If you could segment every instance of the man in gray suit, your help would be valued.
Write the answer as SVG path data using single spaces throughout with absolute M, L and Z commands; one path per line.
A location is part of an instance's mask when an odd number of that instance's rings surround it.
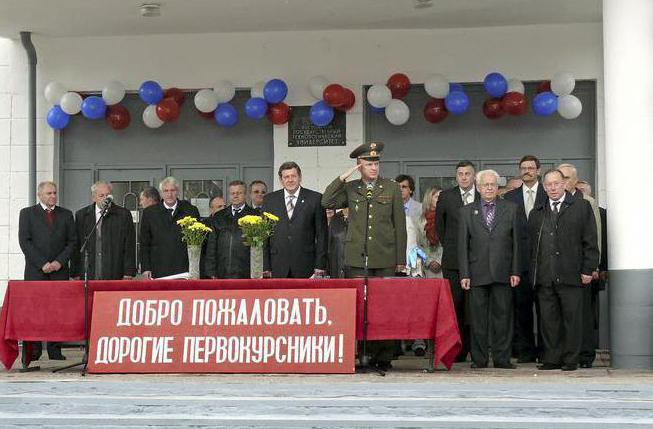
M 511 288 L 518 287 L 520 280 L 519 248 L 520 240 L 517 207 L 514 203 L 498 198 L 498 174 L 493 170 L 483 170 L 476 175 L 476 185 L 480 192 L 481 199 L 461 208 L 459 219 L 458 256 L 461 288 L 470 291 L 471 325 L 471 344 L 472 368 L 487 368 L 489 358 L 489 343 L 490 331 L 492 339 L 491 349 L 495 368 L 515 369 L 510 362 L 513 332 L 513 294 Z

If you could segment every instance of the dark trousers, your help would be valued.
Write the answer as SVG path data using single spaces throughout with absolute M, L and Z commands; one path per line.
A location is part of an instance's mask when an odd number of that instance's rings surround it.
M 537 286 L 537 292 L 541 313 L 541 327 L 544 350 L 542 362 L 546 364 L 555 364 L 578 365 L 581 346 L 583 327 L 582 319 L 583 315 L 583 289 L 577 285 L 560 285 L 548 284 Z
M 591 285 L 587 286 L 582 289 L 583 301 L 583 328 L 581 348 L 579 362 L 583 364 L 592 364 L 596 356 L 596 349 L 598 345 L 598 289 L 593 281 Z
M 473 286 L 470 291 L 471 327 L 471 353 L 472 361 L 481 366 L 487 365 L 489 358 L 490 338 L 491 336 L 491 347 L 494 364 L 509 364 L 511 355 L 513 332 L 513 291 L 509 284 L 501 283 L 494 283 L 489 285 Z
M 469 351 L 469 330 L 466 324 L 465 313 L 465 292 L 460 285 L 459 271 L 455 270 L 443 269 L 443 277 L 449 281 L 452 296 L 455 309 L 458 326 L 462 342 L 462 347 L 459 355 L 457 361 L 464 361 Z
M 38 341 L 24 341 L 23 344 L 24 349 L 22 353 L 26 353 L 31 350 L 30 360 L 37 360 L 41 357 L 42 353 L 42 342 Z M 52 358 L 61 355 L 61 342 L 46 342 L 46 349 L 48 353 L 48 357 Z
M 513 288 L 514 310 L 514 325 L 513 348 L 513 353 L 516 357 L 526 359 L 533 359 L 537 356 L 535 343 L 533 310 L 534 306 L 534 291 L 528 274 L 526 273 L 521 276 L 521 281 L 518 287 Z
M 381 362 L 387 363 L 391 362 L 395 354 L 395 346 L 396 342 L 393 340 L 382 340 L 378 341 L 368 341 L 366 346 L 367 348 L 366 352 L 370 358 L 370 363 Z M 395 275 L 395 267 L 389 268 L 372 268 L 368 269 L 368 277 L 391 277 Z M 364 268 L 356 267 L 346 267 L 347 278 L 359 278 L 364 277 L 365 273 Z M 359 356 L 362 356 L 362 348 L 359 346 Z

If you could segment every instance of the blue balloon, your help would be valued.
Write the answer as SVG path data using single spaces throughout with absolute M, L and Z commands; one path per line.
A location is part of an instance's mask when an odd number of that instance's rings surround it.
M 235 126 L 238 122 L 238 114 L 236 108 L 232 104 L 228 103 L 219 104 L 214 113 L 214 117 L 218 125 L 229 128 Z
M 484 87 L 487 93 L 491 96 L 497 98 L 502 97 L 506 92 L 508 88 L 508 83 L 505 77 L 499 73 L 495 72 L 487 74 L 484 80 Z
M 323 100 L 320 100 L 311 107 L 309 116 L 311 121 L 315 126 L 322 127 L 328 125 L 333 120 L 335 113 L 334 109 L 330 106 Z
M 81 107 L 81 111 L 84 117 L 88 119 L 94 120 L 101 119 L 105 118 L 106 112 L 106 104 L 102 97 L 96 96 L 88 96 L 82 103 Z
M 375 113 L 383 113 L 385 112 L 385 108 L 383 107 L 379 107 L 379 108 L 369 105 L 370 110 Z
M 157 104 L 163 99 L 164 93 L 162 88 L 157 82 L 153 81 L 146 81 L 141 84 L 139 91 L 139 96 L 145 103 L 150 104 Z
M 267 110 L 267 104 L 264 99 L 259 97 L 251 98 L 245 103 L 245 110 L 246 116 L 252 119 L 261 119 L 266 116 Z
M 549 116 L 557 111 L 558 105 L 558 97 L 551 92 L 543 92 L 536 95 L 532 103 L 533 110 L 536 115 L 541 116 Z
M 265 85 L 263 90 L 263 94 L 266 101 L 271 104 L 276 104 L 282 102 L 286 98 L 288 91 L 288 86 L 283 80 L 279 79 L 270 79 Z
M 64 112 L 59 105 L 54 105 L 49 111 L 47 117 L 47 122 L 50 127 L 56 130 L 60 130 L 64 128 L 69 124 L 70 120 L 70 115 Z
M 449 92 L 464 92 L 464 89 L 462 85 L 458 83 L 450 83 L 449 86 Z
M 469 98 L 464 92 L 458 91 L 454 91 L 449 93 L 445 99 L 445 106 L 449 112 L 455 115 L 461 115 L 465 113 L 468 109 L 470 103 Z

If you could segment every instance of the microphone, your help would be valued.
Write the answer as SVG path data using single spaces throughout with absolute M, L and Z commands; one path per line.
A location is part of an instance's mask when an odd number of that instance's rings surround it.
M 103 208 L 107 209 L 108 208 L 110 207 L 113 202 L 113 195 L 108 195 L 103 202 Z

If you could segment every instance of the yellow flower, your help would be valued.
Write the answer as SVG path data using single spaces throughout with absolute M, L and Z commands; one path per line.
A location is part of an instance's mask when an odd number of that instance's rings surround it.
M 245 225 L 256 225 L 260 223 L 261 223 L 262 219 L 260 216 L 250 215 L 246 215 L 248 216 L 244 216 L 237 221 L 240 226 Z
M 270 213 L 266 212 L 264 212 L 263 215 L 270 220 L 275 221 L 273 222 L 278 222 L 280 218 Z

